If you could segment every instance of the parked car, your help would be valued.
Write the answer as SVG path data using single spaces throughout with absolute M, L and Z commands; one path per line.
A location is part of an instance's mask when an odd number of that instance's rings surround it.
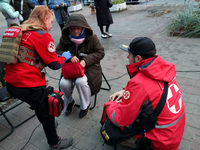
M 126 0 L 126 4 L 131 4 L 138 3 L 139 0 Z
M 84 0 L 84 5 L 87 5 L 94 4 L 94 0 Z

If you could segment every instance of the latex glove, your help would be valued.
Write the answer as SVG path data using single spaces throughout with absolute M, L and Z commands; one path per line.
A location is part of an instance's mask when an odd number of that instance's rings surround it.
M 71 57 L 71 53 L 68 51 L 65 52 L 64 53 L 63 51 L 62 56 L 65 57 L 66 61 L 70 59 Z
M 62 55 L 57 54 L 58 58 Z

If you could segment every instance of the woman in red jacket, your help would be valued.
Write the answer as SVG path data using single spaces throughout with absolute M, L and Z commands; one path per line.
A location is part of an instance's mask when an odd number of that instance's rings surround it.
M 53 13 L 47 6 L 42 5 L 35 7 L 30 15 L 29 20 L 25 21 L 23 25 L 31 25 L 32 28 L 38 30 L 30 31 L 24 31 L 20 45 L 20 46 L 24 51 L 27 55 L 21 55 L 20 59 L 17 63 L 13 64 L 5 64 L 5 68 L 6 72 L 5 76 L 5 80 L 7 83 L 7 90 L 13 97 L 18 98 L 23 101 L 29 104 L 36 114 L 39 120 L 43 126 L 44 131 L 46 135 L 48 143 L 52 149 L 58 149 L 65 148 L 73 144 L 73 138 L 61 139 L 57 134 L 55 126 L 55 121 L 54 116 L 50 116 L 47 111 L 43 110 L 48 110 L 40 105 L 43 97 L 44 91 L 46 88 L 46 80 L 45 75 L 42 71 L 43 68 L 47 66 L 50 68 L 55 70 L 61 68 L 62 66 L 71 56 L 70 52 L 65 52 L 59 57 L 57 56 L 54 42 L 51 36 L 48 32 L 51 30 L 53 21 Z M 12 30 L 13 32 L 16 30 Z

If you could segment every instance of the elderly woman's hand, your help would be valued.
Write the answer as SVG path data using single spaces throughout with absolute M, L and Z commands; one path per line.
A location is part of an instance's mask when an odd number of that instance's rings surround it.
M 81 60 L 80 63 L 81 67 L 83 67 L 83 69 L 86 65 L 85 61 L 83 60 Z
M 71 62 L 79 62 L 79 59 L 75 56 L 74 55 L 71 59 Z

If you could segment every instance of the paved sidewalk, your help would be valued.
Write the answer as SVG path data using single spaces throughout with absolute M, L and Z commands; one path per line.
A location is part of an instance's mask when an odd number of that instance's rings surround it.
M 71 136 L 75 139 L 73 144 L 68 150 L 111 150 L 114 148 L 103 143 L 103 141 L 99 132 L 100 126 L 99 122 L 102 114 L 103 105 L 111 94 L 122 89 L 126 84 L 129 78 L 126 72 L 126 64 L 128 63 L 127 54 L 119 49 L 119 44 L 129 44 L 132 39 L 138 36 L 148 36 L 155 42 L 158 53 L 164 59 L 175 64 L 177 71 L 177 81 L 182 91 L 183 100 L 186 108 L 186 122 L 185 131 L 180 145 L 179 150 L 199 150 L 200 144 L 200 72 L 191 72 L 194 71 L 200 71 L 200 53 L 199 49 L 200 45 L 200 39 L 169 37 L 166 32 L 166 28 L 175 14 L 175 12 L 183 6 L 183 0 L 179 0 L 182 2 L 178 4 L 165 4 L 165 3 L 154 5 L 151 0 L 146 6 L 145 1 L 138 5 L 128 5 L 127 10 L 119 13 L 112 13 L 114 23 L 110 27 L 110 31 L 113 35 L 113 38 L 103 39 L 100 36 L 100 31 L 97 25 L 96 16 L 90 14 L 90 9 L 85 5 L 81 11 L 74 13 L 83 13 L 89 24 L 98 36 L 100 41 L 105 49 L 105 57 L 101 62 L 104 74 L 108 80 L 111 87 L 111 91 L 101 90 L 97 96 L 97 104 L 95 108 L 89 112 L 88 116 L 82 119 L 79 118 L 79 108 L 75 107 L 74 112 L 68 118 L 64 114 L 57 118 L 58 124 L 57 133 L 62 137 L 67 137 Z M 47 150 L 48 148 L 43 130 L 36 117 L 33 118 L 15 130 L 10 136 L 0 143 L 0 150 L 19 150 L 24 146 L 31 135 L 32 135 L 31 139 L 24 149 L 25 150 Z M 16 123 L 34 112 L 28 109 L 28 105 L 24 104 L 7 114 L 10 119 L 15 123 Z M 55 71 L 47 69 L 47 74 L 48 84 L 58 89 L 58 78 L 59 80 L 61 70 Z M 60 35 L 60 29 L 56 21 L 54 21 L 53 28 L 50 33 L 55 41 L 56 45 L 58 44 Z M 4 118 L 0 115 L 0 135 L 8 131 L 7 124 Z M 3 33 L 6 28 L 6 23 L 1 13 L 0 15 L 0 41 Z M 164 10 L 172 10 L 172 12 L 158 17 L 156 12 L 161 12 Z M 80 102 L 76 91 L 74 94 L 74 98 L 77 103 Z M 101 87 L 107 87 L 104 81 Z M 123 150 L 127 149 L 124 147 L 119 147 L 119 149 Z M 91 97 L 91 101 L 93 102 L 94 97 Z M 167 2 L 174 2 L 171 0 Z

